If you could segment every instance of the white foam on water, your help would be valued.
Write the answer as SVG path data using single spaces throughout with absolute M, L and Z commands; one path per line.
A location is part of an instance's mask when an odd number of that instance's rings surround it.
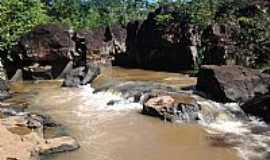
M 238 120 L 233 117 L 235 112 L 239 112 L 240 108 L 238 104 L 234 103 L 223 104 L 208 100 L 197 99 L 200 105 L 210 107 L 210 110 L 215 111 L 212 113 L 223 113 L 229 118 L 221 116 L 216 118 L 214 122 L 208 123 L 200 123 L 205 127 L 209 134 L 216 135 L 224 135 L 225 139 L 228 143 L 233 142 L 231 143 L 237 142 L 234 147 L 238 152 L 241 159 L 246 160 L 264 160 L 265 154 L 270 151 L 270 133 L 267 135 L 257 134 L 252 132 L 252 127 L 257 126 L 267 127 L 262 121 L 252 117 L 250 122 Z M 84 117 L 90 117 L 93 119 L 97 119 L 97 122 L 107 121 L 114 118 L 116 116 L 121 115 L 125 116 L 124 112 L 128 113 L 130 111 L 138 111 L 142 110 L 142 104 L 138 103 L 134 103 L 132 99 L 125 99 L 120 93 L 111 91 L 105 91 L 95 92 L 93 88 L 90 85 L 79 87 L 79 92 L 72 91 L 67 93 L 67 99 L 57 98 L 58 103 L 62 101 L 66 103 L 66 101 L 73 102 L 75 98 L 80 98 L 80 104 L 75 104 L 73 111 L 77 116 Z M 93 125 L 94 121 L 89 121 L 89 125 Z M 257 150 L 261 148 L 265 149 L 262 152 Z M 98 114 L 88 114 L 94 112 Z M 109 114 L 102 114 L 107 113 Z
M 210 133 L 220 132 L 225 133 L 231 133 L 239 135 L 242 135 L 249 132 L 249 131 L 246 127 L 241 121 L 225 121 L 219 120 L 221 121 L 217 121 L 213 123 L 210 123 L 207 127 L 214 130 L 209 130 Z
M 233 148 L 237 150 L 241 159 L 242 160 L 269 160 L 270 146 L 270 128 L 267 132 L 268 125 L 259 119 L 255 117 L 249 117 L 250 121 L 239 118 L 240 114 L 244 114 L 240 107 L 238 103 L 229 103 L 225 104 L 219 103 L 213 101 L 200 98 L 201 97 L 194 96 L 197 100 L 200 105 L 205 107 L 211 110 L 212 116 L 214 117 L 214 121 L 210 122 L 205 122 L 199 123 L 204 126 L 209 134 L 214 136 L 220 136 L 224 139 L 225 143 L 232 144 Z M 259 131 L 254 133 L 254 128 L 256 131 L 256 127 Z M 267 129 L 264 132 L 262 128 Z
M 225 121 L 219 120 L 212 123 L 208 124 L 207 128 L 207 132 L 212 135 L 218 135 L 222 134 L 224 137 L 226 142 L 230 144 L 235 144 L 234 148 L 238 151 L 239 155 L 239 157 L 243 160 L 268 160 L 264 157 L 268 156 L 266 155 L 270 150 L 270 134 L 268 133 L 267 135 L 258 133 L 253 133 L 252 131 L 252 127 L 266 127 L 266 124 L 261 121 L 257 119 L 253 119 L 253 120 L 249 122 L 237 121 Z
M 95 104 L 95 106 L 90 108 L 98 111 L 121 111 L 138 110 L 142 109 L 142 105 L 140 103 L 136 103 L 131 99 L 127 99 L 123 98 L 121 94 L 116 92 L 108 91 L 102 91 L 95 93 L 93 88 L 89 85 L 85 86 L 83 86 L 81 87 L 82 91 L 81 93 L 84 98 L 83 104 L 79 106 L 86 108 L 84 107 L 88 105 L 90 105 L 88 106 Z

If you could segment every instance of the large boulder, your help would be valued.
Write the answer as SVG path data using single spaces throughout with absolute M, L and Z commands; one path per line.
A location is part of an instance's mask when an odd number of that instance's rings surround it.
M 193 122 L 200 120 L 200 115 L 201 107 L 200 105 L 196 103 L 195 99 L 190 96 L 186 95 L 173 95 L 175 96 L 169 95 L 156 95 L 150 94 L 144 100 L 142 113 L 148 115 L 161 118 L 161 119 L 165 119 L 171 121 Z
M 17 54 L 13 58 L 13 62 L 8 66 L 16 67 L 16 69 L 22 69 L 23 74 L 23 78 L 27 80 L 44 79 L 53 79 L 59 76 L 69 61 L 75 61 L 75 59 L 80 59 L 81 54 L 80 56 L 77 52 L 76 44 L 73 38 L 74 38 L 73 31 L 69 28 L 65 26 L 57 24 L 49 24 L 45 25 L 42 25 L 35 28 L 30 32 L 23 36 L 18 42 L 16 49 Z M 16 70 L 7 68 L 8 71 L 12 71 L 14 73 L 9 73 L 9 79 L 13 76 Z
M 197 27 L 184 21 L 182 17 L 178 14 L 176 8 L 165 6 L 161 7 L 154 12 L 149 14 L 147 19 L 142 22 L 130 22 L 127 27 L 127 51 L 126 55 L 117 56 L 114 62 L 115 65 L 120 65 L 130 67 L 134 66 L 142 68 L 153 69 L 176 71 L 180 69 L 192 69 L 196 65 L 197 51 L 196 45 L 197 46 L 200 44 L 199 39 L 199 31 Z
M 268 122 L 270 122 L 270 95 L 269 93 L 262 96 L 259 96 L 255 97 L 252 99 L 248 101 L 240 107 L 245 111 L 245 112 L 251 115 L 253 115 L 263 119 L 264 120 Z
M 213 99 L 217 101 L 226 102 L 236 102 L 243 103 L 259 95 L 263 95 L 269 92 L 270 80 L 270 76 L 262 73 L 259 71 L 239 66 L 231 65 L 233 66 L 224 66 L 206 65 L 202 66 L 198 74 L 197 89 L 204 92 L 208 96 Z
M 120 54 L 126 52 L 126 29 L 121 26 L 115 25 L 116 26 L 102 28 L 104 27 L 93 29 L 84 29 L 78 32 L 77 35 L 79 41 L 81 41 L 80 44 L 85 47 L 83 47 L 86 53 L 86 56 L 91 60 L 96 63 L 110 63 L 111 60 L 115 55 Z

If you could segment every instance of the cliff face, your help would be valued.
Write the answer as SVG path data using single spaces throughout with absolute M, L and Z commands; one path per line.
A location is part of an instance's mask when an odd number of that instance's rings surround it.
M 196 64 L 197 55 L 197 51 L 196 47 L 200 44 L 199 33 L 198 27 L 186 22 L 179 16 L 174 8 L 168 7 L 161 7 L 154 12 L 149 14 L 147 19 L 142 22 L 137 21 L 131 22 L 127 25 L 127 38 L 126 43 L 127 49 L 127 53 L 123 55 L 116 56 L 114 63 L 115 65 L 132 66 L 143 68 L 161 70 L 167 70 L 172 71 L 193 69 Z
M 23 78 L 28 80 L 35 79 L 53 79 L 57 77 L 62 71 L 66 65 L 70 61 L 74 61 L 80 57 L 76 49 L 76 44 L 73 40 L 73 33 L 71 29 L 65 26 L 61 25 L 52 24 L 42 25 L 35 28 L 30 32 L 25 35 L 18 41 L 18 45 L 16 47 L 16 54 L 12 56 L 13 62 L 7 63 L 6 67 L 8 72 L 8 76 L 10 79 L 19 68 L 23 74 Z
M 254 68 L 260 68 L 269 63 L 270 57 L 267 53 L 270 47 L 268 42 L 269 40 L 269 27 L 266 15 L 269 10 L 269 3 L 262 1 L 254 2 L 247 6 L 236 10 L 233 14 L 223 13 L 222 8 L 216 14 L 216 19 L 205 28 L 192 23 L 190 17 L 185 17 L 185 15 L 181 15 L 177 9 L 173 7 L 160 7 L 155 12 L 149 13 L 148 18 L 140 23 L 140 21 L 130 22 L 127 26 L 127 37 L 126 42 L 127 52 L 116 56 L 113 64 L 130 67 L 136 67 L 150 69 L 174 71 L 194 69 L 197 63 L 199 53 L 200 63 L 212 65 L 239 65 Z
M 73 67 L 85 66 L 87 59 L 95 63 L 119 65 L 120 66 L 171 71 L 192 70 L 200 64 L 219 65 L 239 65 L 253 68 L 260 67 L 270 62 L 269 49 L 269 39 L 266 24 L 257 24 L 255 20 L 258 13 L 264 13 L 269 12 L 269 3 L 262 1 L 256 1 L 245 7 L 237 10 L 232 16 L 224 17 L 225 13 L 217 11 L 216 16 L 223 17 L 222 21 L 216 20 L 205 29 L 200 26 L 191 22 L 191 18 L 185 15 L 181 14 L 177 8 L 169 6 L 161 7 L 150 13 L 144 21 L 136 21 L 128 23 L 127 27 L 119 26 L 103 27 L 95 29 L 84 29 L 77 32 L 73 32 L 69 28 L 62 25 L 49 24 L 36 27 L 32 31 L 25 35 L 19 40 L 16 49 L 16 53 L 13 58 L 14 62 L 5 64 L 9 78 L 13 76 L 17 69 L 21 69 L 25 80 L 26 79 L 53 79 L 59 76 L 70 61 L 73 62 Z M 257 27 L 261 25 L 265 28 Z

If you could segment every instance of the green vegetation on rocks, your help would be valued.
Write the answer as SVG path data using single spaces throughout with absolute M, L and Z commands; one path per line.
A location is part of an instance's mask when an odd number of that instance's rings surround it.
M 211 25 L 216 24 L 228 24 L 239 28 L 238 32 L 229 39 L 233 40 L 235 46 L 242 52 L 238 53 L 244 55 L 248 58 L 251 53 L 253 55 L 246 61 L 250 61 L 248 67 L 261 68 L 269 65 L 270 58 L 268 53 L 270 50 L 270 19 L 269 2 L 265 0 L 225 0 L 158 0 L 154 1 L 144 0 L 56 0 L 0 0 L 0 51 L 2 57 L 7 57 L 12 51 L 19 37 L 31 30 L 35 26 L 46 23 L 63 23 L 77 30 L 85 28 L 95 28 L 107 26 L 120 25 L 125 26 L 129 21 L 146 19 L 149 12 L 153 12 L 159 5 L 168 5 L 172 6 L 176 9 L 174 15 L 166 14 L 157 16 L 156 20 L 161 27 L 172 21 L 185 21 L 194 25 L 199 26 L 202 31 Z M 205 55 L 208 51 L 206 46 L 199 46 L 199 52 L 201 57 L 200 62 L 203 63 Z
M 49 20 L 49 18 L 44 7 L 43 3 L 42 3 L 38 0 L 1 0 L 0 3 L 0 53 L 2 58 L 7 56 L 5 55 L 12 53 L 12 48 L 16 45 L 18 38 L 19 38 L 24 34 L 29 31 L 35 26 L 43 23 L 47 23 Z

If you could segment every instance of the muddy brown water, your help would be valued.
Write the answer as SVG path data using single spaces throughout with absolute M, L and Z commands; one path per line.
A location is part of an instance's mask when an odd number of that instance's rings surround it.
M 19 94 L 12 100 L 22 101 L 26 101 L 31 104 L 29 110 L 50 115 L 54 119 L 65 127 L 67 132 L 78 140 L 81 146 L 79 150 L 73 152 L 55 155 L 42 158 L 48 160 L 168 160 L 240 160 L 235 150 L 226 146 L 222 147 L 213 145 L 206 131 L 198 125 L 173 124 L 140 114 L 141 105 L 124 101 L 122 103 L 111 106 L 106 106 L 107 102 L 113 99 L 122 99 L 117 95 L 107 92 L 95 94 L 91 92 L 94 90 L 89 86 L 78 88 L 60 88 L 61 81 L 39 81 L 35 82 L 28 82 L 12 84 L 12 91 Z M 103 75 L 93 85 L 100 85 L 103 83 L 107 83 L 111 80 L 142 80 L 163 82 L 168 84 L 189 85 L 193 84 L 196 80 L 180 74 L 137 70 L 130 70 L 118 68 L 104 69 Z

